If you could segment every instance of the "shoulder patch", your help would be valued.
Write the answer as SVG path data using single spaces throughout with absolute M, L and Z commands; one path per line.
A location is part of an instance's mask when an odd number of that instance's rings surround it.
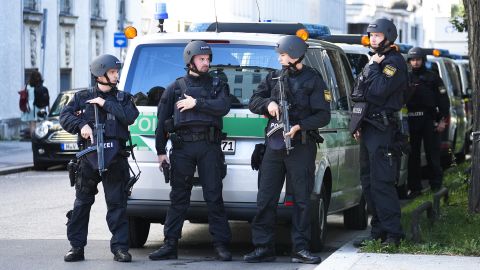
M 324 97 L 327 102 L 331 102 L 332 98 L 330 90 L 326 89 L 324 91 Z
M 382 72 L 388 77 L 392 77 L 396 72 L 397 70 L 398 69 L 390 65 L 386 65 L 383 70 Z

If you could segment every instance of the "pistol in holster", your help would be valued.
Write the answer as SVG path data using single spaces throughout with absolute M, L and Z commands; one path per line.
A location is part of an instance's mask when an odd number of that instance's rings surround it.
M 69 175 L 70 185 L 71 187 L 75 186 L 77 172 L 78 168 L 78 164 L 76 159 L 71 159 L 73 160 L 70 160 L 67 166 L 67 168 Z

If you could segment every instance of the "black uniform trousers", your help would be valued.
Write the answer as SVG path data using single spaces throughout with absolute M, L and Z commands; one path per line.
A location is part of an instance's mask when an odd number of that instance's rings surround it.
M 198 169 L 199 179 L 203 192 L 203 196 L 208 208 L 208 213 L 209 231 L 213 239 L 214 245 L 222 244 L 226 245 L 230 243 L 231 239 L 231 232 L 224 206 L 222 193 L 223 187 L 221 176 L 221 156 L 223 154 L 219 143 L 211 143 L 205 140 L 200 140 L 193 142 L 182 142 L 183 146 L 179 149 L 174 148 L 170 156 L 170 160 L 173 170 L 173 178 L 170 183 L 172 188 L 170 195 L 171 203 L 168 210 L 164 228 L 164 234 L 165 238 L 170 238 L 177 239 L 181 238 L 181 233 L 187 210 L 190 204 L 190 199 L 192 187 L 192 182 L 196 166 Z
M 311 236 L 310 227 L 310 196 L 312 192 L 314 182 L 315 160 L 317 149 L 316 144 L 308 139 L 306 144 L 297 143 L 287 156 L 286 150 L 274 150 L 267 146 L 261 165 L 257 198 L 257 211 L 252 223 L 252 241 L 255 246 L 261 246 L 274 247 L 275 243 L 275 231 L 277 207 L 282 188 L 286 178 L 290 181 L 289 186 L 292 190 L 294 205 L 293 205 L 291 237 L 294 251 L 300 251 L 304 249 L 309 249 Z
M 394 136 L 397 131 L 396 126 L 392 125 L 388 126 L 386 131 L 381 131 L 370 124 L 366 123 L 362 126 L 361 134 L 360 149 L 360 173 L 362 189 L 368 206 L 372 213 L 371 225 L 372 229 L 371 233 L 373 237 L 378 238 L 390 237 L 398 239 L 403 238 L 404 234 L 400 222 L 401 213 L 400 210 L 400 205 L 395 185 L 399 159 L 396 155 L 400 153 L 394 153 L 392 146 L 394 142 Z
M 408 186 L 411 191 L 421 191 L 422 189 L 421 181 L 422 177 L 421 166 L 421 146 L 423 141 L 424 148 L 428 166 L 430 170 L 429 176 L 428 178 L 432 189 L 436 189 L 440 188 L 442 184 L 443 172 L 441 167 L 440 154 L 440 134 L 435 131 L 433 115 L 425 114 L 421 116 L 409 116 L 408 120 L 410 136 L 411 152 L 408 161 Z
M 99 174 L 98 170 L 94 170 L 85 159 L 81 159 L 78 167 L 76 189 L 76 197 L 72 214 L 70 219 L 67 224 L 67 236 L 72 247 L 84 247 L 87 243 L 88 226 L 91 207 L 95 200 L 95 195 L 98 191 L 95 184 L 92 188 L 90 192 L 81 192 L 79 182 L 86 181 L 93 181 L 97 183 L 102 181 L 107 207 L 107 213 L 106 218 L 109 229 L 112 234 L 110 242 L 110 246 L 112 253 L 118 250 L 128 251 L 128 222 L 126 214 L 127 195 L 125 191 L 125 187 L 129 178 L 128 162 L 126 158 L 118 156 L 109 166 L 102 179 Z

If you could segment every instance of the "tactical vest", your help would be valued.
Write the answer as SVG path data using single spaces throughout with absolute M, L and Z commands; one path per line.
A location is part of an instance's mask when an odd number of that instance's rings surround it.
M 200 126 L 221 128 L 220 122 L 222 117 L 215 116 L 202 112 L 197 111 L 192 109 L 186 110 L 182 112 L 174 105 L 174 129 L 178 130 L 185 127 L 194 126 Z M 214 99 L 217 97 L 218 93 L 216 89 L 219 83 L 219 78 L 213 78 L 213 82 L 211 87 L 206 88 L 205 86 L 188 86 L 186 82 L 184 77 L 177 79 L 175 83 L 175 93 L 176 101 L 180 100 L 184 98 L 184 94 L 191 96 L 195 99 L 203 99 L 205 100 Z
M 409 77 L 410 80 L 409 85 L 411 92 L 412 90 L 411 96 L 407 104 L 407 108 L 411 111 L 429 111 L 433 112 L 437 106 L 437 96 L 435 82 L 435 77 L 431 75 L 428 71 L 417 73 L 411 73 Z
M 122 125 L 116 118 L 113 114 L 109 113 L 104 113 L 106 112 L 99 107 L 99 122 L 105 124 L 105 128 L 104 137 L 107 139 L 117 139 L 124 142 L 128 140 L 129 136 L 128 126 Z M 95 122 L 94 106 L 88 104 L 85 108 L 85 118 L 90 122 Z M 126 94 L 122 91 L 117 91 L 116 98 L 117 102 L 123 105 L 124 102 L 128 102 L 126 99 Z M 88 90 L 88 100 L 96 97 L 95 91 L 94 87 Z
M 289 78 L 289 75 L 284 76 L 283 84 L 285 95 L 289 104 L 289 119 L 292 126 L 296 124 L 301 120 L 307 117 L 312 114 L 310 103 L 310 97 L 313 87 L 314 80 L 311 80 L 316 73 L 316 69 L 312 69 L 315 71 L 310 74 L 310 72 L 306 71 L 299 75 L 295 78 Z M 271 93 L 271 97 L 274 97 L 279 103 L 280 99 L 280 80 L 277 80 L 277 82 L 273 88 Z M 277 72 L 272 73 L 272 78 L 279 77 L 281 74 Z

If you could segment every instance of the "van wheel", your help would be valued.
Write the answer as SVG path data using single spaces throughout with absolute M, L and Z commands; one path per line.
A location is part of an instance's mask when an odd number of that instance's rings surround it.
M 316 252 L 320 252 L 325 244 L 327 221 L 328 206 L 327 197 L 325 193 L 325 190 L 322 186 L 320 195 L 318 195 L 316 199 L 311 201 L 311 244 L 310 242 L 311 251 Z
M 362 196 L 359 203 L 359 204 L 354 207 L 351 208 L 344 211 L 343 210 L 344 220 L 344 224 L 345 228 L 349 229 L 358 230 L 363 230 L 367 228 L 368 222 L 368 214 L 366 201 L 363 195 Z
M 141 248 L 145 244 L 148 237 L 150 226 L 150 222 L 149 222 L 142 218 L 136 217 L 130 217 L 128 218 L 129 226 L 129 247 L 134 248 Z

